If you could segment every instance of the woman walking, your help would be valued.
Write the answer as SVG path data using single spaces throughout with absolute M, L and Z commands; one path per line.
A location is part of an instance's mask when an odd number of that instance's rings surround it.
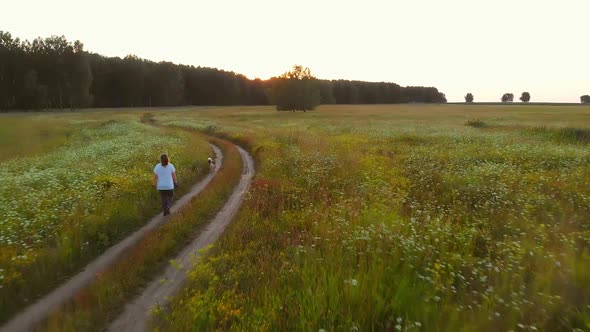
M 154 173 L 153 186 L 160 192 L 162 205 L 163 215 L 166 216 L 170 214 L 170 208 L 172 201 L 174 190 L 177 187 L 176 170 L 174 166 L 170 161 L 168 156 L 164 154 L 160 156 L 160 163 L 156 165 L 154 169 Z

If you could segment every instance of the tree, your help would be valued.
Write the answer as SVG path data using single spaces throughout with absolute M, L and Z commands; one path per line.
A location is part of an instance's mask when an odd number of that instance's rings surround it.
M 504 103 L 509 102 L 513 102 L 514 99 L 514 95 L 511 93 L 506 93 L 502 96 L 501 101 Z
M 149 106 L 177 106 L 181 104 L 184 92 L 184 84 L 182 74 L 179 67 L 170 62 L 161 62 L 153 65 L 146 78 L 146 87 L 148 95 Z
M 472 103 L 474 101 L 474 97 L 472 93 L 467 93 L 467 96 L 466 94 L 465 99 L 466 103 Z
M 583 104 L 590 104 L 590 95 L 584 95 L 580 97 L 582 105 Z
M 271 100 L 275 104 L 278 111 L 295 111 L 299 110 L 303 111 L 312 110 L 320 104 L 320 98 L 321 98 L 319 81 L 311 75 L 309 68 L 304 68 L 299 65 L 295 65 L 291 71 L 286 72 L 279 77 L 274 79 L 270 91 Z
M 74 53 L 70 61 L 71 67 L 70 79 L 68 83 L 70 99 L 70 106 L 72 109 L 77 108 L 85 108 L 92 105 L 92 96 L 90 93 L 90 89 L 93 79 L 89 60 L 87 55 L 83 49 L 83 44 L 79 41 L 74 42 Z
M 34 110 L 45 107 L 47 100 L 47 91 L 46 87 L 38 83 L 37 73 L 34 69 L 29 69 L 24 77 L 22 93 L 22 98 L 20 104 L 23 108 L 28 109 Z
M 324 80 L 323 79 L 320 83 L 320 103 L 325 105 L 326 104 L 335 104 L 336 101 L 334 97 L 333 90 L 333 86 L 330 81 Z
M 520 98 L 520 100 L 524 103 L 526 103 L 530 101 L 531 97 L 529 92 L 523 92 Z
M 131 107 L 144 106 L 145 79 L 146 75 L 146 66 L 143 60 L 133 55 L 127 55 L 121 64 L 121 75 L 118 75 L 120 81 L 123 89 L 122 103 L 127 107 Z
M 446 103 L 447 101 L 444 93 L 439 92 L 435 87 L 407 86 L 403 89 L 404 97 L 403 102 L 428 103 Z
M 292 70 L 289 71 L 284 73 L 280 76 L 280 78 L 291 79 L 296 79 L 300 80 L 305 79 L 314 79 L 316 78 L 312 76 L 309 68 L 303 68 L 303 66 L 299 65 L 294 65 Z
M 13 39 L 10 33 L 4 32 L 0 30 L 0 110 L 13 107 L 16 99 L 15 92 L 16 94 L 15 79 L 15 71 L 20 71 L 22 67 L 15 58 L 16 51 L 20 50 L 20 41 L 17 39 Z M 25 72 L 21 72 L 19 76 L 23 76 Z

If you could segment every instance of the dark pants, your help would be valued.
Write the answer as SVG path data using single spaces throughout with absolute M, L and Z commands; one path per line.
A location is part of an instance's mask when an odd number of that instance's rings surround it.
M 168 215 L 170 212 L 170 207 L 172 203 L 173 198 L 174 190 L 159 190 L 161 196 L 162 208 L 164 215 Z

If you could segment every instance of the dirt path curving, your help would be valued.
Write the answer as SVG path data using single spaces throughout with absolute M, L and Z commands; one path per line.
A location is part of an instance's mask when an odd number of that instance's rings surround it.
M 183 249 L 174 260 L 181 268 L 169 266 L 163 274 L 154 279 L 140 295 L 131 302 L 127 304 L 124 311 L 109 327 L 109 331 L 115 331 L 138 332 L 147 330 L 151 309 L 156 305 L 162 305 L 167 303 L 170 297 L 174 295 L 184 284 L 188 270 L 200 255 L 199 250 L 208 246 L 216 241 L 231 221 L 237 212 L 254 174 L 254 163 L 252 158 L 244 149 L 238 147 L 244 165 L 244 169 L 240 181 L 231 196 L 221 210 L 193 242 Z
M 159 214 L 153 218 L 144 226 L 127 237 L 120 242 L 106 250 L 102 255 L 98 257 L 86 266 L 83 270 L 60 286 L 31 305 L 15 316 L 0 328 L 0 332 L 30 331 L 53 311 L 70 299 L 81 289 L 86 286 L 94 280 L 96 275 L 115 263 L 120 256 L 141 241 L 149 232 L 163 224 L 169 218 Z M 217 146 L 210 144 L 215 154 L 216 163 L 215 169 L 191 188 L 190 192 L 180 198 L 171 208 L 171 214 L 174 214 L 185 206 L 190 200 L 201 192 L 219 171 L 223 160 L 223 156 L 221 151 Z

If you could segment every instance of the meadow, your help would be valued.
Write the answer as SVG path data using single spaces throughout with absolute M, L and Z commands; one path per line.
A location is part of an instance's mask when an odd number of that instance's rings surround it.
M 167 331 L 208 330 L 265 331 L 277 330 L 324 331 L 348 330 L 427 331 L 582 331 L 590 329 L 590 107 L 539 106 L 417 105 L 325 106 L 308 113 L 276 112 L 272 107 L 220 107 L 165 110 L 121 110 L 52 115 L 10 115 L 11 127 L 30 120 L 40 124 L 30 129 L 31 136 L 46 124 L 44 144 L 26 141 L 27 130 L 1 129 L 3 137 L 26 137 L 0 148 L 16 156 L 0 161 L 10 172 L 1 174 L 0 207 L 2 241 L 0 264 L 1 299 L 11 299 L 16 294 L 34 294 L 26 288 L 43 289 L 35 281 L 57 266 L 79 265 L 155 213 L 154 194 L 148 190 L 154 151 L 171 151 L 174 163 L 191 170 L 191 179 L 199 178 L 204 168 L 197 161 L 208 153 L 205 137 L 192 131 L 231 140 L 250 150 L 257 162 L 257 174 L 240 212 L 218 243 L 191 270 L 188 284 L 167 307 L 154 308 L 155 330 Z M 70 304 L 56 312 L 41 330 L 62 331 L 92 330 L 107 323 L 142 282 L 206 220 L 227 195 L 239 171 L 236 156 L 223 177 L 206 192 L 212 196 L 200 196 L 176 220 L 157 232 Z M 0 115 L 0 129 L 7 122 Z M 81 179 L 74 186 L 68 179 Z M 53 275 L 67 275 L 67 269 Z
M 125 304 L 134 297 L 141 288 L 164 269 L 166 264 L 174 264 L 175 268 L 180 267 L 171 258 L 193 239 L 207 222 L 228 198 L 238 181 L 242 172 L 242 161 L 236 148 L 231 143 L 218 139 L 208 138 L 221 149 L 224 156 L 220 171 L 200 194 L 193 198 L 189 204 L 178 213 L 171 216 L 165 224 L 149 233 L 138 245 L 127 252 L 111 267 L 102 272 L 89 286 L 79 291 L 73 299 L 56 309 L 36 330 L 41 331 L 71 332 L 104 330 L 110 324 L 124 308 Z
M 168 152 L 180 171 L 179 177 L 186 185 L 180 192 L 187 191 L 191 184 L 209 171 L 205 161 L 210 152 L 206 139 L 188 132 L 159 128 L 141 123 L 139 115 L 128 117 L 106 112 L 99 113 L 91 112 L 85 114 L 75 113 L 24 115 L 18 114 L 0 116 L 0 131 L 4 139 L 0 145 L 1 165 L 5 171 L 0 174 L 0 285 L 0 322 L 51 289 L 106 249 L 137 228 L 158 212 L 158 196 L 151 187 L 152 169 L 161 153 Z
M 286 330 L 317 331 L 347 330 L 432 331 L 580 331 L 590 329 L 590 108 L 586 107 L 438 105 L 401 105 L 397 106 L 325 106 L 309 113 L 281 113 L 268 108 L 218 108 L 196 112 L 161 113 L 154 118 L 159 123 L 180 125 L 231 138 L 249 147 L 258 159 L 258 173 L 244 207 L 222 240 L 191 270 L 190 283 L 169 307 L 157 310 L 160 331 L 213 330 Z

